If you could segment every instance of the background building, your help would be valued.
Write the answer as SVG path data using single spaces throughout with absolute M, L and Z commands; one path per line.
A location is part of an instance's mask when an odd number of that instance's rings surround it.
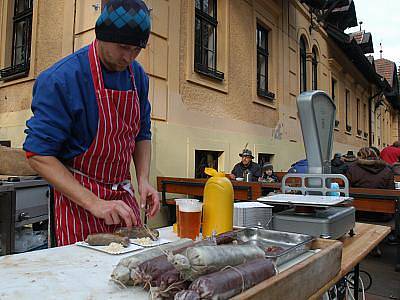
M 371 61 L 364 55 L 373 52 L 372 35 L 361 30 L 348 36 L 343 30 L 357 25 L 354 1 L 340 1 L 340 6 L 329 6 L 332 1 L 264 0 L 146 0 L 152 11 L 153 28 L 148 48 L 138 57 L 150 77 L 150 98 L 152 105 L 153 157 L 151 169 L 152 181 L 157 175 L 194 177 L 205 164 L 229 172 L 239 159 L 238 155 L 247 143 L 258 161 L 271 161 L 277 170 L 287 170 L 293 162 L 305 157 L 300 126 L 297 113 L 296 98 L 302 90 L 321 89 L 331 95 L 337 106 L 334 152 L 344 152 L 372 144 L 382 147 L 398 139 L 398 85 L 396 66 L 383 60 Z M 31 93 L 34 82 L 39 73 L 64 56 L 91 42 L 94 37 L 94 25 L 103 5 L 98 0 L 0 0 L 0 140 L 15 147 L 22 147 L 25 123 L 30 116 Z

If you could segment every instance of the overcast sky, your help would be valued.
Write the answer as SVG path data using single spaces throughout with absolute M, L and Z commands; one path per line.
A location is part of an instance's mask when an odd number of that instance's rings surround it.
M 380 57 L 380 48 L 379 43 L 382 42 L 383 50 L 383 57 L 390 60 L 394 61 L 399 68 L 400 62 L 400 0 L 354 0 L 356 8 L 357 18 L 358 22 L 363 21 L 362 29 L 372 33 L 373 42 L 375 51 L 374 55 L 376 59 Z M 355 27 L 345 31 L 348 32 L 352 32 L 359 29 Z

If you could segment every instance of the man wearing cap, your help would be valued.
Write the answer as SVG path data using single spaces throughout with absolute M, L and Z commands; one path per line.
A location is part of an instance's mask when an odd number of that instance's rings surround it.
M 140 64 L 135 59 L 146 45 L 150 34 L 150 21 L 149 10 L 141 0 L 109 0 L 105 6 L 95 25 L 96 38 L 94 42 L 63 59 L 40 74 L 34 85 L 32 105 L 33 117 L 27 122 L 26 139 L 23 146 L 31 166 L 54 187 L 54 201 L 55 233 L 58 246 L 71 244 L 85 239 L 87 235 L 102 232 L 112 232 L 119 226 L 141 226 L 139 206 L 134 196 L 130 179 L 130 164 L 132 157 L 135 165 L 141 208 L 147 208 L 146 214 L 151 217 L 155 215 L 159 209 L 159 198 L 157 192 L 149 183 L 149 169 L 151 152 L 150 107 L 148 99 L 148 78 Z
M 345 163 L 341 153 L 336 153 L 335 152 L 334 157 L 331 161 L 331 173 L 334 174 L 340 174 L 345 175 L 349 167 Z
M 353 151 L 349 149 L 345 155 L 343 155 L 343 160 L 348 169 L 349 168 L 354 164 L 357 162 L 358 158 L 355 156 Z
M 262 167 L 262 175 L 263 176 L 259 177 L 259 181 L 264 182 L 271 183 L 275 183 L 279 181 L 278 177 L 277 176 L 273 171 L 273 166 L 272 164 L 267 162 Z
M 256 163 L 253 162 L 254 157 L 252 154 L 251 150 L 247 149 L 245 149 L 238 155 L 242 158 L 241 162 L 236 164 L 233 169 L 230 175 L 230 178 L 233 179 L 240 178 L 244 178 L 246 172 L 250 172 L 252 176 L 252 181 L 258 181 L 258 179 L 261 175 L 261 170 L 260 166 Z

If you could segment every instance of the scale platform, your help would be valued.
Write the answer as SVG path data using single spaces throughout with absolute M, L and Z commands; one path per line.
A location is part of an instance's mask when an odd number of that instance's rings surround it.
M 306 234 L 324 238 L 337 239 L 352 231 L 355 225 L 355 208 L 351 206 L 337 206 L 347 203 L 351 203 L 353 198 L 348 196 L 348 183 L 347 178 L 343 178 L 342 175 L 332 174 L 287 174 L 283 180 L 282 187 L 282 191 L 292 191 L 305 193 L 306 194 L 279 194 L 258 198 L 260 202 L 273 205 L 286 205 L 293 206 L 293 208 L 274 214 L 273 218 L 272 227 L 275 230 L 292 232 Z M 326 194 L 336 191 L 325 186 L 319 187 L 306 187 L 305 183 L 308 178 L 320 178 L 321 185 L 326 179 L 339 178 L 343 180 L 345 184 L 339 191 L 346 196 L 326 196 Z M 286 179 L 290 177 L 302 178 L 302 185 L 295 187 L 286 186 Z M 321 195 L 311 195 L 306 193 L 323 193 Z
M 258 201 L 263 202 L 270 204 L 284 204 L 300 206 L 325 207 L 329 206 L 333 206 L 347 202 L 352 201 L 353 198 L 350 197 L 334 196 L 306 195 L 286 194 L 277 194 L 275 195 L 258 198 Z
M 333 239 L 337 239 L 350 232 L 354 228 L 355 222 L 355 207 L 331 207 L 324 209 L 317 209 L 313 214 L 299 214 L 295 212 L 295 209 L 291 209 L 275 214 L 273 218 L 273 224 L 272 226 L 274 230 L 285 231 L 307 234 L 317 237 Z

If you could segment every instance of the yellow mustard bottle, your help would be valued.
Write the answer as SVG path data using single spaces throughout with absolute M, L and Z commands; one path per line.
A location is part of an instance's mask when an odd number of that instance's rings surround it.
M 205 174 L 213 176 L 207 180 L 204 191 L 203 208 L 203 216 L 202 233 L 203 237 L 210 237 L 214 231 L 218 234 L 233 230 L 233 217 L 234 197 L 234 193 L 232 184 L 228 178 L 226 178 L 224 173 L 216 171 L 215 169 L 209 168 L 205 168 Z

